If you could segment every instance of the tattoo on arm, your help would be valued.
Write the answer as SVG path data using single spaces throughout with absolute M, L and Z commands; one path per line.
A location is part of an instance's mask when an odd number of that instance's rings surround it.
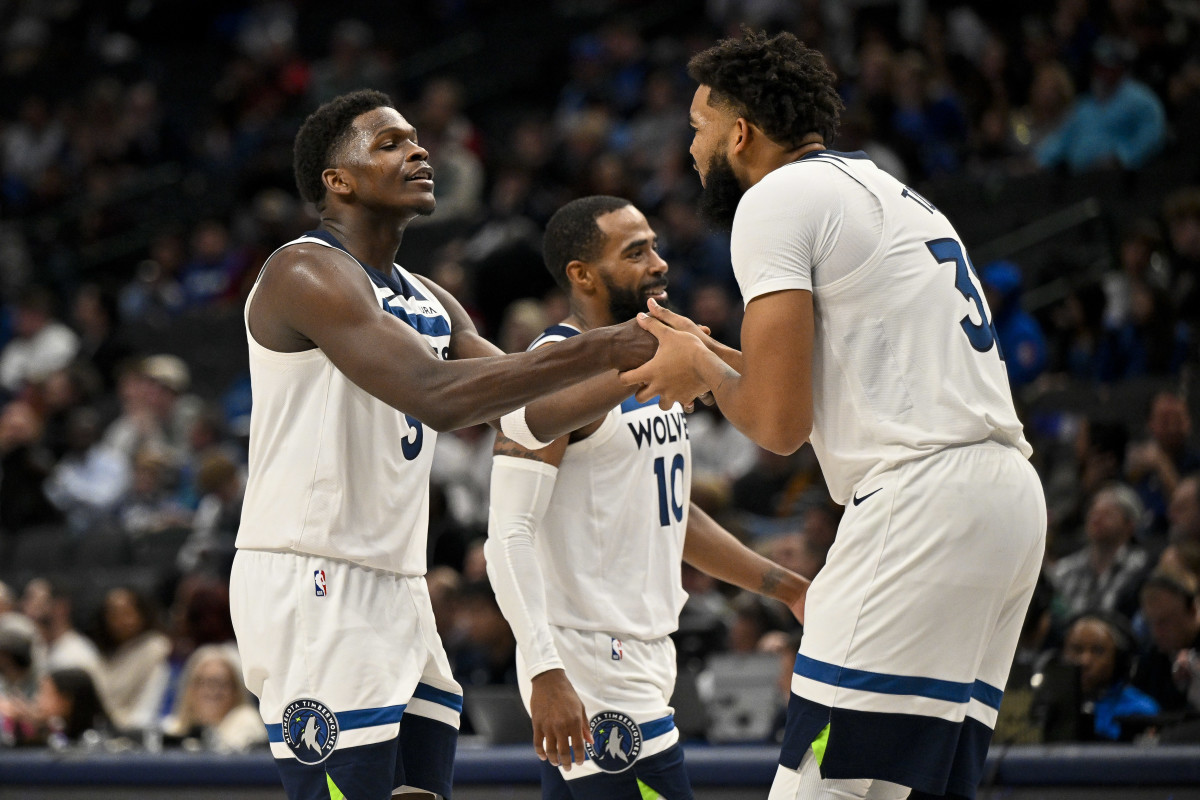
M 531 451 L 517 444 L 500 432 L 497 432 L 493 455 L 498 455 L 507 456 L 542 462 L 544 463 L 544 459 L 539 455 L 538 451 Z
M 773 597 L 780 586 L 783 576 L 782 570 L 778 567 L 773 566 L 762 576 L 760 586 L 760 593 L 764 595 Z

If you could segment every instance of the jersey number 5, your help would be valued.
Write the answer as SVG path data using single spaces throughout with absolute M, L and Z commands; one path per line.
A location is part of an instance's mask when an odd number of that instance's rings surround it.
M 657 457 L 654 462 L 654 470 L 656 475 L 658 489 L 660 526 L 669 525 L 672 514 L 676 522 L 682 521 L 683 509 L 676 492 L 676 475 L 684 472 L 684 459 L 682 454 L 676 454 L 672 461 L 668 476 L 664 457 Z M 668 505 L 668 492 L 670 496 Z
M 984 301 L 977 287 L 971 279 L 974 269 L 959 242 L 952 238 L 942 238 L 926 242 L 926 246 L 938 263 L 955 263 L 955 288 L 969 301 L 973 302 L 980 318 L 980 322 L 974 322 L 968 313 L 959 322 L 972 347 L 978 352 L 988 352 L 995 345 L 1002 360 L 1004 355 L 1000 350 L 994 324 L 989 320 Z
M 404 458 L 409 461 L 415 460 L 420 453 L 423 445 L 423 428 L 421 422 L 409 415 L 405 415 L 405 420 L 408 426 L 408 431 L 405 436 L 400 440 L 401 448 Z

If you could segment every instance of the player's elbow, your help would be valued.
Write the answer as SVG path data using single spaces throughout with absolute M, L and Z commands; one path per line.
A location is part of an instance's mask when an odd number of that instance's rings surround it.
M 777 420 L 774 424 L 768 426 L 763 431 L 757 442 L 763 448 L 780 455 L 790 455 L 798 450 L 810 438 L 812 427 L 811 417 L 795 415 L 787 418 Z

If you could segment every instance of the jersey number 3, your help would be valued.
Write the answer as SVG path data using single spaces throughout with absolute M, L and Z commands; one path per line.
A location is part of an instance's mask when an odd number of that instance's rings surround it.
M 926 242 L 926 246 L 938 263 L 953 263 L 955 267 L 955 288 L 969 301 L 974 303 L 981 322 L 974 322 L 968 313 L 960 320 L 960 324 L 972 347 L 979 352 L 989 352 L 995 344 L 1002 359 L 994 324 L 989 320 L 983 298 L 971 277 L 974 270 L 960 243 L 952 238 L 942 238 Z

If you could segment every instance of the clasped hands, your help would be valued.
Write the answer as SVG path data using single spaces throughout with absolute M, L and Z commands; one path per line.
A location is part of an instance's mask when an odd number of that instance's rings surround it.
M 659 341 L 657 351 L 651 359 L 637 368 L 621 372 L 619 377 L 626 385 L 639 387 L 635 395 L 638 402 L 645 402 L 658 395 L 660 408 L 668 409 L 678 402 L 691 412 L 696 400 L 713 405 L 712 387 L 708 386 L 701 374 L 700 366 L 705 359 L 714 357 L 708 346 L 710 330 L 686 317 L 666 309 L 650 298 L 647 313 L 638 314 L 637 323 Z

